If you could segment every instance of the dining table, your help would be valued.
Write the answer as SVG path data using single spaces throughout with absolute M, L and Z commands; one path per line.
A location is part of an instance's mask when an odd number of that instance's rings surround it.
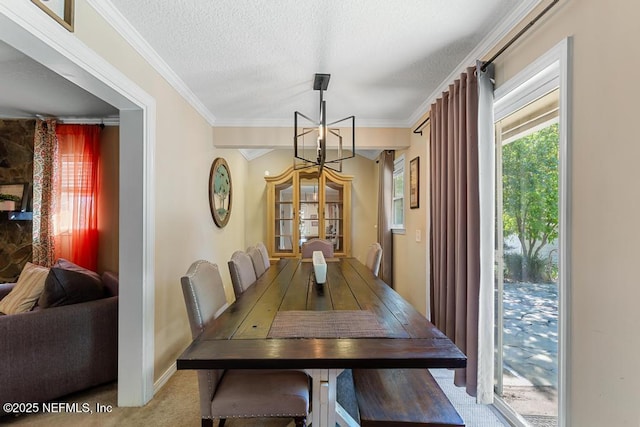
M 312 387 L 310 420 L 313 427 L 358 426 L 358 422 L 336 400 L 337 377 L 344 369 L 367 368 L 462 368 L 466 366 L 466 357 L 458 347 L 408 302 L 357 259 L 348 257 L 327 259 L 326 283 L 319 284 L 315 281 L 313 265 L 309 260 L 292 258 L 278 260 L 214 320 L 210 322 L 179 357 L 176 363 L 178 370 L 235 369 L 303 369 L 310 375 Z

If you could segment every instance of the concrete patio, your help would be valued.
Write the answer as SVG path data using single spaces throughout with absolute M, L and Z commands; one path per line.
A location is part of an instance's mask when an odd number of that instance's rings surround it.
M 557 408 L 558 348 L 558 289 L 556 284 L 515 283 L 504 284 L 504 400 L 515 410 L 526 418 L 532 425 L 541 427 L 556 425 Z

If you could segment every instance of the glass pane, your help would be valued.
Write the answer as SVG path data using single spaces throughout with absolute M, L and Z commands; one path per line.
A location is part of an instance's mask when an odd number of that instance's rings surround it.
M 403 199 L 397 199 L 393 201 L 393 224 L 396 225 L 403 225 Z
M 496 393 L 515 411 L 533 425 L 555 425 L 558 409 L 557 391 L 558 383 L 558 272 L 559 189 L 558 185 L 559 143 L 557 117 L 557 92 L 553 92 L 506 118 L 498 124 L 497 141 L 497 209 L 496 334 Z
M 325 221 L 325 239 L 331 241 L 334 246 L 334 251 L 338 252 L 344 249 L 342 241 L 343 235 L 343 186 L 327 179 L 325 187 L 325 207 L 324 211 Z
M 299 225 L 300 236 L 299 247 L 305 242 L 313 238 L 318 238 L 320 234 L 319 215 L 319 182 L 317 173 L 312 174 L 300 174 L 300 178 L 299 182 L 300 188 Z
M 401 172 L 401 174 L 398 174 L 393 177 L 394 185 L 394 197 L 401 197 L 403 196 L 404 184 L 404 176 Z
M 275 191 L 275 204 L 274 208 L 275 228 L 275 244 L 274 246 L 277 252 L 284 252 L 293 253 L 293 235 L 294 217 L 293 194 L 293 182 L 290 180 L 282 184 L 276 186 Z

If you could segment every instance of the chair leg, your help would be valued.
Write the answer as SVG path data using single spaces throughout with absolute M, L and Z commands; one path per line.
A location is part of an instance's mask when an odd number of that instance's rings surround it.
M 203 418 L 201 420 L 201 427 L 213 427 L 213 419 Z
M 218 427 L 223 427 L 226 421 L 226 419 L 221 419 L 220 418 Z
M 296 417 L 294 418 L 295 426 L 298 427 L 306 427 L 306 417 Z

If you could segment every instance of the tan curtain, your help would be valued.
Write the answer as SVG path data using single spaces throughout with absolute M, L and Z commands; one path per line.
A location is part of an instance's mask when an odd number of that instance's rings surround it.
M 44 266 L 49 267 L 54 263 L 54 244 L 53 219 L 54 205 L 53 184 L 57 171 L 57 156 L 56 121 L 52 119 L 42 120 L 37 119 L 36 124 L 34 142 L 34 166 L 33 199 L 33 263 Z
M 385 150 L 380 154 L 378 163 L 379 173 L 378 212 L 378 243 L 382 246 L 383 253 L 379 273 L 379 277 L 390 286 L 393 287 L 393 272 L 392 268 L 393 262 L 393 236 L 390 226 L 391 222 L 392 208 L 393 175 L 394 161 L 394 152 Z
M 479 283 L 479 218 L 477 129 L 478 103 L 477 80 L 474 73 L 475 68 L 469 68 L 431 107 L 431 225 L 431 310 L 433 323 L 449 337 L 468 356 L 467 369 L 456 370 L 455 383 L 460 386 L 466 385 L 467 393 L 473 396 L 477 393 L 478 315 Z

